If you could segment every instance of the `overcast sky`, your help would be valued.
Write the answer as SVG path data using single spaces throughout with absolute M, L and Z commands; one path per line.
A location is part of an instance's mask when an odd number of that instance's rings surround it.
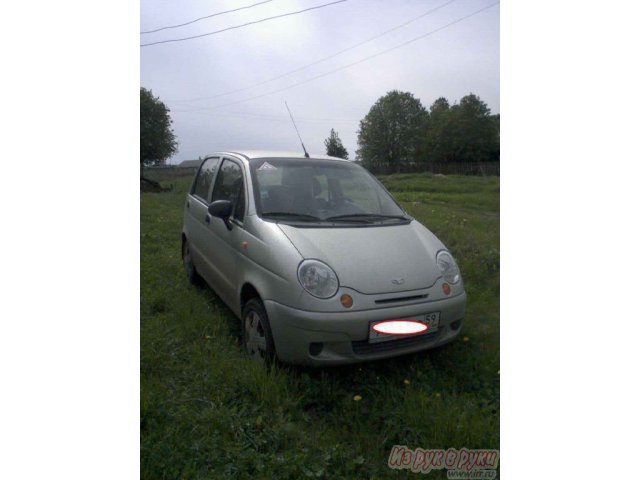
M 495 113 L 499 113 L 499 5 L 410 44 L 345 69 L 277 93 L 265 95 L 368 57 L 441 27 L 495 2 L 491 0 L 456 0 L 434 12 L 390 33 L 328 60 L 270 82 L 231 94 L 225 93 L 251 86 L 334 54 L 417 17 L 451 0 L 350 0 L 323 8 L 187 41 L 141 47 L 141 86 L 149 88 L 169 106 L 179 144 L 178 152 L 169 162 L 176 163 L 220 150 L 253 149 L 301 150 L 284 104 L 285 99 L 294 114 L 306 148 L 313 153 L 325 153 L 323 142 L 332 128 L 337 130 L 352 160 L 355 156 L 359 122 L 378 98 L 393 89 L 412 92 L 428 108 L 437 97 L 444 96 L 452 103 L 470 92 L 477 94 Z M 256 7 L 203 20 L 187 26 L 139 36 L 142 43 L 197 35 L 277 15 L 328 3 L 333 0 L 273 0 Z M 183 23 L 206 15 L 257 3 L 265 0 L 141 0 L 141 31 Z

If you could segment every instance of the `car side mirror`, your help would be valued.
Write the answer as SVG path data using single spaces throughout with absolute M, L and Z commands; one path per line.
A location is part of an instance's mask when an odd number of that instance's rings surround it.
M 211 216 L 221 218 L 224 222 L 228 229 L 230 227 L 229 220 L 232 213 L 232 203 L 228 200 L 218 200 L 211 203 L 208 208 L 208 212 Z

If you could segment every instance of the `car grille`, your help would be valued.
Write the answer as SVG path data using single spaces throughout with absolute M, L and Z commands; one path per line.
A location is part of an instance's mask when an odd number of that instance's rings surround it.
M 375 300 L 376 305 L 377 304 L 381 304 L 392 303 L 396 302 L 409 301 L 422 300 L 427 298 L 429 294 L 424 294 L 422 295 L 416 295 L 400 297 L 390 298 Z
M 368 340 L 358 341 L 352 342 L 352 347 L 355 354 L 359 355 L 376 354 L 421 345 L 425 345 L 432 342 L 438 337 L 439 331 L 435 331 L 427 334 L 403 338 L 399 339 L 374 343 L 369 343 Z

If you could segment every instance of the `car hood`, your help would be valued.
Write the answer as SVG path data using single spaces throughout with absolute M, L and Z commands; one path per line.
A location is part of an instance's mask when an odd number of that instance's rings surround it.
M 408 224 L 388 226 L 353 228 L 301 228 L 283 224 L 278 225 L 305 259 L 318 259 L 329 265 L 337 273 L 341 285 L 358 291 L 365 294 L 389 293 L 427 288 L 433 285 L 441 275 L 435 260 L 436 252 L 445 246 L 427 229 L 415 220 Z

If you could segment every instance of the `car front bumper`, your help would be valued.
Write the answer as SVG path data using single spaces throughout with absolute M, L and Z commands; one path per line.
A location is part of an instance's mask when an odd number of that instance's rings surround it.
M 328 313 L 303 311 L 268 300 L 264 301 L 269 319 L 278 358 L 288 363 L 318 366 L 327 365 L 337 365 L 386 358 L 436 347 L 453 340 L 460 333 L 466 302 L 465 292 L 453 297 L 429 302 L 359 311 L 332 312 Z M 395 319 L 405 319 L 433 312 L 440 312 L 439 327 L 437 331 L 416 336 L 411 336 L 378 343 L 368 343 L 370 322 Z M 319 353 L 313 355 L 310 351 L 311 344 L 322 344 Z M 314 349 L 318 349 L 319 345 L 314 345 Z

